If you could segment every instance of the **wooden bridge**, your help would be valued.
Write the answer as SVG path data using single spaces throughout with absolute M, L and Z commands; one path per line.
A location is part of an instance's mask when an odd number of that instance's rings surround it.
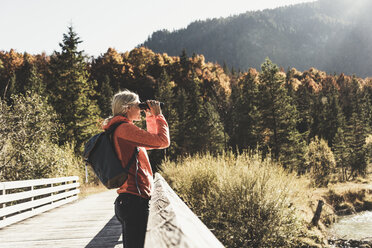
M 117 195 L 116 190 L 108 190 L 62 206 L 0 229 L 0 248 L 20 248 L 25 247 L 30 248 L 35 247 L 72 248 L 77 247 L 96 248 L 100 247 L 109 248 L 122 247 L 121 226 L 114 215 L 114 201 Z M 150 203 L 150 213 L 145 243 L 145 248 L 180 247 L 197 247 L 204 248 L 209 247 L 224 247 L 209 230 L 181 200 L 169 186 L 159 173 L 155 175 L 155 191 Z M 4 194 L 0 196 L 0 203 L 2 203 L 1 198 Z

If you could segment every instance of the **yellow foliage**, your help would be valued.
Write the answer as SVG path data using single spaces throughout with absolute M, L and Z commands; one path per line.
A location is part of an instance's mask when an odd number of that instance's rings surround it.
M 107 52 L 103 55 L 103 58 L 104 64 L 107 63 L 120 64 L 118 65 L 123 64 L 123 57 L 113 48 L 108 48 Z
M 0 51 L 0 60 L 2 61 L 2 65 L 4 69 L 8 76 L 10 76 L 19 68 L 23 65 L 24 61 L 24 59 L 23 54 L 18 53 L 14 50 L 12 49 L 8 52 L 4 52 Z
M 294 91 L 297 91 L 300 85 L 302 85 L 301 81 L 296 78 L 291 78 L 289 82 L 292 87 Z

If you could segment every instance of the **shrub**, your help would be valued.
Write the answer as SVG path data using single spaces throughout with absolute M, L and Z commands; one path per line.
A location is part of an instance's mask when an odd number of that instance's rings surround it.
M 327 186 L 332 172 L 335 168 L 336 164 L 333 154 L 326 141 L 322 139 L 318 139 L 316 136 L 310 143 L 307 152 L 305 156 L 306 160 L 307 170 L 310 171 L 311 177 L 313 178 L 315 186 Z
M 366 142 L 365 147 L 369 161 L 369 164 L 372 163 L 372 134 L 369 134 L 366 139 Z
M 302 195 L 301 188 L 306 185 L 295 176 L 284 171 L 281 166 L 274 164 L 268 159 L 261 162 L 259 154 L 251 157 L 244 153 L 235 157 L 231 154 L 226 154 L 215 157 L 210 155 L 189 157 L 177 163 L 166 161 L 162 164 L 164 178 L 170 183 L 172 187 L 188 205 L 214 233 L 219 240 L 227 247 L 294 247 L 298 245 L 302 231 L 302 223 L 292 202 L 298 195 Z
M 8 106 L 5 101 L 0 101 L 0 181 L 7 181 L 21 180 L 76 175 L 82 176 L 82 171 L 79 167 L 79 161 L 75 156 L 73 150 L 73 145 L 68 144 L 63 147 L 59 147 L 57 143 L 59 127 L 57 116 L 52 107 L 50 107 L 42 97 L 36 94 L 28 94 L 24 95 L 12 96 L 12 105 Z

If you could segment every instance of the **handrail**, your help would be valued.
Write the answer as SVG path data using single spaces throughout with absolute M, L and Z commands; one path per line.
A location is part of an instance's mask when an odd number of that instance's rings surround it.
M 4 227 L 41 213 L 78 199 L 79 187 L 80 185 L 78 181 L 80 177 L 74 176 L 70 177 L 66 177 L 42 179 L 5 182 L 0 182 L 0 228 Z
M 213 247 L 215 248 L 224 247 L 222 244 L 202 222 L 186 205 L 171 188 L 160 174 L 156 172 L 155 177 L 154 192 L 150 201 L 150 208 L 145 243 L 145 248 L 158 247 L 193 247 L 198 248 Z

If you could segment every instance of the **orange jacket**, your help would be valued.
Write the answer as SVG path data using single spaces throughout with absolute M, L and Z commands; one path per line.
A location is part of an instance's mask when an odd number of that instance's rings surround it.
M 125 167 L 133 154 L 136 147 L 140 149 L 137 157 L 138 161 L 138 164 L 133 163 L 129 170 L 128 178 L 124 184 L 116 191 L 119 193 L 129 193 L 149 199 L 151 195 L 153 186 L 153 175 L 147 152 L 146 150 L 153 149 L 160 149 L 168 147 L 170 144 L 169 130 L 168 125 L 163 115 L 159 115 L 157 116 L 147 116 L 146 121 L 147 127 L 147 131 L 135 126 L 133 123 L 123 116 L 115 116 L 107 125 L 103 127 L 106 131 L 112 124 L 122 121 L 129 122 L 122 124 L 116 128 L 113 138 L 115 146 L 118 156 L 122 163 L 123 167 Z

